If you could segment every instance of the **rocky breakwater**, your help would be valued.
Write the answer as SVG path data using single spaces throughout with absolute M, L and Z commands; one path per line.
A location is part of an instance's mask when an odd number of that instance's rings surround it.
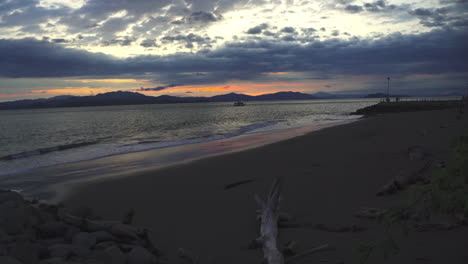
M 159 251 L 155 246 L 149 231 L 131 225 L 133 212 L 129 212 L 122 221 L 105 221 L 94 215 L 89 208 L 79 208 L 70 210 L 60 205 L 54 205 L 25 200 L 18 192 L 0 190 L 0 264 L 53 264 L 72 263 L 77 264 L 81 263 L 106 264 L 145 264 L 160 263 Z
M 456 100 L 441 100 L 439 101 L 422 100 L 418 101 L 412 101 L 390 102 L 383 102 L 360 109 L 350 114 L 357 115 L 371 115 L 387 113 L 412 112 L 417 111 L 425 111 L 446 109 L 453 108 L 458 108 L 462 109 L 467 103 L 466 101 Z

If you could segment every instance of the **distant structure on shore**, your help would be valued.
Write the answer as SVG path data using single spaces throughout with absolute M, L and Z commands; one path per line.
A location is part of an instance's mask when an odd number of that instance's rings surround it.
M 387 77 L 387 96 L 386 101 L 389 102 L 390 102 L 390 95 L 389 91 L 390 77 Z

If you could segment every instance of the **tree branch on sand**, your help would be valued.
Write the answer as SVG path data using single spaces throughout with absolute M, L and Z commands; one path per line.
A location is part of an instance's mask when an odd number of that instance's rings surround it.
M 261 208 L 261 214 L 260 237 L 256 240 L 262 244 L 263 251 L 265 262 L 268 264 L 284 264 L 284 258 L 282 254 L 278 249 L 277 244 L 278 222 L 280 195 L 282 184 L 282 178 L 277 178 L 274 183 L 269 193 L 265 202 L 257 195 L 254 197 Z
M 285 260 L 285 259 L 282 253 L 278 248 L 277 233 L 278 235 L 278 222 L 281 214 L 279 210 L 279 203 L 281 199 L 281 190 L 283 181 L 281 177 L 280 177 L 275 180 L 267 197 L 266 201 L 264 201 L 257 195 L 255 195 L 255 199 L 261 208 L 260 213 L 260 237 L 255 240 L 255 243 L 263 248 L 264 260 L 265 264 L 290 264 L 311 254 L 324 251 L 334 250 L 335 249 L 327 244 L 325 244 L 299 254 L 292 256 Z

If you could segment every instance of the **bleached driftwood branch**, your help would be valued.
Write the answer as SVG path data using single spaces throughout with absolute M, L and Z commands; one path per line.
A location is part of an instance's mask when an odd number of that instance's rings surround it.
M 282 185 L 282 178 L 277 178 L 274 183 L 265 202 L 258 196 L 256 194 L 255 198 L 257 202 L 261 208 L 261 214 L 260 237 L 256 240 L 262 244 L 263 251 L 265 262 L 268 264 L 284 264 L 284 258 L 277 246 L 278 223 L 279 211 L 280 194 Z

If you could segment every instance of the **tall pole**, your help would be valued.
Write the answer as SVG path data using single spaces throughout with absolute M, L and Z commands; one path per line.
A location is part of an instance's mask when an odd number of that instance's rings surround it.
M 388 84 L 387 85 L 387 98 L 390 98 L 389 93 L 389 87 L 390 77 L 387 77 Z

